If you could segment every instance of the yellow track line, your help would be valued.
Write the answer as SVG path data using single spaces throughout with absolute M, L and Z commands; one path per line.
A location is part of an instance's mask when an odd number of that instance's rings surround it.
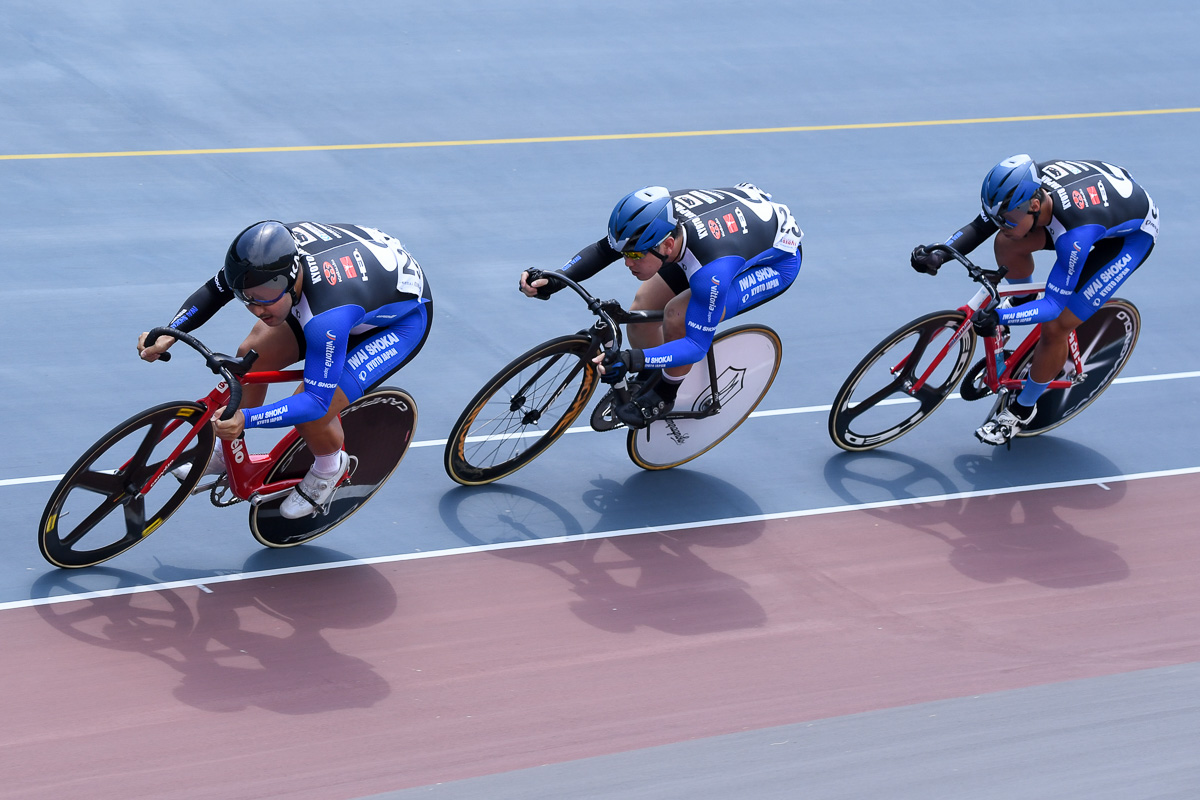
M 327 145 L 129 151 L 37 154 L 0 154 L 0 161 L 83 158 L 136 157 L 155 156 L 272 153 L 447 147 L 488 145 L 580 142 L 785 133 L 859 130 L 1016 122 L 1026 122 L 1193 113 L 1200 112 L 1200 108 L 1160 109 L 960 119 L 760 128 L 644 133 L 610 134 L 416 142 Z

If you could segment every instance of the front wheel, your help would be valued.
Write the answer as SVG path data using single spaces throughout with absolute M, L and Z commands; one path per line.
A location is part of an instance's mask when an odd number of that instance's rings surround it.
M 306 543 L 328 532 L 351 516 L 381 488 L 401 461 L 411 443 L 417 420 L 416 403 L 406 391 L 390 387 L 380 387 L 364 395 L 346 407 L 339 415 L 346 440 L 344 446 L 351 459 L 350 477 L 337 488 L 326 513 L 294 519 L 284 518 L 279 512 L 283 497 L 250 506 L 249 524 L 255 539 L 267 547 L 284 548 Z M 313 464 L 313 456 L 303 439 L 297 437 L 266 475 L 265 483 L 302 478 Z
M 962 311 L 940 311 L 921 317 L 895 331 L 878 345 L 856 366 L 839 391 L 832 405 L 828 425 L 831 438 L 842 449 L 853 452 L 870 450 L 895 440 L 916 426 L 943 403 L 968 370 L 977 337 Z M 925 381 L 917 391 L 912 389 L 923 376 Z
M 202 477 L 203 469 L 213 452 L 214 434 L 210 425 L 196 425 L 206 408 L 196 402 L 173 402 L 151 408 L 121 423 L 92 445 L 59 481 L 47 504 L 40 521 L 39 544 L 43 558 L 58 567 L 78 568 L 96 565 L 129 549 L 160 527 L 182 504 Z M 190 464 L 187 476 L 181 481 L 165 471 L 153 485 L 148 481 L 161 469 L 173 469 Z M 181 445 L 185 447 L 174 461 L 166 463 L 172 453 Z
M 507 365 L 478 392 L 460 416 L 452 430 L 445 449 L 444 465 L 449 477 L 461 485 L 480 485 L 492 482 L 513 473 L 537 457 L 564 433 L 584 409 L 598 382 L 597 370 L 590 360 L 592 344 L 588 336 L 572 335 L 550 340 L 528 351 Z
M 719 413 L 699 418 L 673 418 L 670 414 L 641 430 L 630 430 L 627 439 L 627 452 L 635 464 L 647 470 L 664 470 L 686 463 L 713 448 L 749 417 L 770 388 L 781 362 L 782 344 L 778 334 L 768 326 L 751 324 L 732 328 L 717 335 L 713 341 L 712 352 L 715 363 L 716 391 L 720 404 Z M 682 410 L 701 412 L 712 403 L 713 391 L 707 360 L 695 364 L 681 385 L 673 414 Z
M 1138 339 L 1141 325 L 1139 312 L 1131 302 L 1121 299 L 1113 299 L 1105 304 L 1077 328 L 1076 333 L 1086 378 L 1080 383 L 1065 389 L 1047 390 L 1036 403 L 1036 412 L 1031 422 L 1018 433 L 1019 437 L 1035 436 L 1062 425 L 1079 414 L 1103 393 L 1123 369 L 1131 356 Z M 1018 378 L 1026 377 L 1033 358 L 1033 349 L 1012 367 L 1011 375 Z

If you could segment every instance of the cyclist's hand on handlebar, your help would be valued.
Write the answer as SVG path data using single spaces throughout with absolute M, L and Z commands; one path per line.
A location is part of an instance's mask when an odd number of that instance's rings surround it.
M 546 300 L 561 287 L 560 283 L 551 279 L 548 274 L 535 269 L 522 272 L 520 280 L 519 290 L 528 297 L 535 297 L 539 299 Z
M 621 351 L 611 350 L 606 350 L 596 356 L 592 361 L 597 364 L 602 376 L 601 380 L 606 383 L 611 384 L 619 383 L 630 372 L 640 372 L 644 367 L 644 359 L 640 350 L 632 350 L 626 349 Z
M 919 245 L 911 252 L 910 263 L 912 268 L 918 272 L 932 275 L 936 275 L 940 267 L 950 256 L 943 250 L 931 250 L 925 245 Z
M 221 418 L 227 408 L 223 406 L 214 413 L 212 423 L 215 433 L 220 439 L 230 441 L 236 439 L 243 433 L 245 426 L 245 417 L 239 408 L 228 421 Z
M 997 328 L 999 321 L 998 313 L 995 307 L 990 307 L 979 311 L 972 317 L 972 324 L 977 334 L 982 337 L 994 337 L 997 333 Z
M 149 332 L 144 332 L 138 337 L 137 348 L 140 358 L 148 362 L 153 362 L 158 360 L 176 341 L 173 337 L 161 336 L 156 340 L 153 346 L 147 347 L 144 343 Z

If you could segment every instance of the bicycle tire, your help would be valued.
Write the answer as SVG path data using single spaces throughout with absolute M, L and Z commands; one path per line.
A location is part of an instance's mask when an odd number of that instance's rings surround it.
M 639 430 L 629 430 L 627 438 L 627 453 L 634 463 L 646 470 L 665 470 L 684 464 L 706 453 L 726 438 L 749 417 L 769 390 L 781 364 L 783 342 L 774 330 L 764 325 L 749 324 L 728 329 L 714 336 L 713 347 L 721 407 L 720 413 L 701 418 L 665 418 Z M 696 363 L 681 384 L 675 409 L 686 407 L 698 412 L 711 399 L 711 386 L 706 360 Z
M 1018 432 L 1017 437 L 1035 436 L 1058 427 L 1074 418 L 1094 402 L 1111 384 L 1127 363 L 1136 345 L 1141 328 L 1140 313 L 1132 303 L 1123 299 L 1115 298 L 1107 302 L 1077 328 L 1078 345 L 1084 360 L 1085 381 L 1075 386 L 1045 392 L 1036 404 L 1037 411 L 1029 425 Z M 1010 374 L 1023 379 L 1028 373 L 1035 351 L 1031 351 L 1013 366 Z M 1003 398 L 994 403 L 992 414 L 998 411 Z
M 858 364 L 840 388 L 831 407 L 828 428 L 831 439 L 842 449 L 853 452 L 867 451 L 891 442 L 913 429 L 942 404 L 960 382 L 970 365 L 976 342 L 975 331 L 968 326 L 956 343 L 957 353 L 952 349 L 915 397 L 905 390 L 905 384 L 927 369 L 938 350 L 929 346 L 939 335 L 952 335 L 964 325 L 965 313 L 955 310 L 934 312 L 916 319 L 896 330 L 872 349 Z M 863 396 L 856 394 L 866 379 L 870 394 Z M 905 415 L 911 402 L 917 402 L 917 407 L 911 414 Z
M 325 513 L 296 519 L 285 518 L 279 512 L 284 496 L 250 506 L 249 525 L 254 538 L 266 547 L 287 548 L 310 542 L 344 522 L 364 505 L 387 481 L 407 452 L 417 425 L 416 401 L 404 390 L 392 387 L 380 387 L 370 391 L 346 407 L 339 415 L 345 437 L 345 450 L 354 460 L 349 480 L 337 488 Z M 304 440 L 297 438 L 268 472 L 264 482 L 268 484 L 292 478 L 302 478 L 313 464 L 313 457 Z
M 153 533 L 179 508 L 202 477 L 203 469 L 213 452 L 214 434 L 210 425 L 188 425 L 206 410 L 201 403 L 176 401 L 149 408 L 113 428 L 93 444 L 62 477 L 47 502 L 39 526 L 39 548 L 45 560 L 58 567 L 71 569 L 93 566 L 121 554 Z M 188 476 L 180 482 L 166 473 L 143 494 L 146 482 L 186 435 L 194 432 L 195 439 L 168 468 L 191 464 Z M 81 517 L 79 524 L 64 532 L 64 519 L 76 513 Z M 165 427 L 176 421 L 182 423 L 164 438 Z M 110 518 L 117 509 L 123 509 L 119 523 Z M 150 508 L 162 503 L 151 515 L 146 513 L 148 499 Z M 96 496 L 103 496 L 98 506 L 95 502 Z
M 484 385 L 460 415 L 452 430 L 445 449 L 444 465 L 449 478 L 462 485 L 483 485 L 510 475 L 536 458 L 560 437 L 579 416 L 596 388 L 599 374 L 589 358 L 593 346 L 589 337 L 577 334 L 553 339 L 536 346 L 512 361 Z

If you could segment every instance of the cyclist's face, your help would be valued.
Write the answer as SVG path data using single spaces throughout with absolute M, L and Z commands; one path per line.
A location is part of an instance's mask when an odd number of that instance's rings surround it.
M 1041 214 L 1041 202 L 1036 198 L 1031 201 L 1026 209 L 1010 212 L 1004 216 L 1008 223 L 1012 223 L 1013 227 L 1001 226 L 999 233 L 1006 238 L 1015 240 L 1023 238 L 1031 232 Z
M 669 258 L 674 242 L 673 237 L 668 237 L 664 242 L 644 254 L 639 258 L 631 258 L 628 254 L 624 255 L 624 264 L 639 281 L 646 281 L 656 275 Z
M 253 303 L 246 306 L 259 320 L 271 327 L 275 327 L 285 322 L 288 314 L 291 310 L 291 299 L 286 292 L 275 302 L 265 304 Z M 253 290 L 248 290 L 248 294 Z

